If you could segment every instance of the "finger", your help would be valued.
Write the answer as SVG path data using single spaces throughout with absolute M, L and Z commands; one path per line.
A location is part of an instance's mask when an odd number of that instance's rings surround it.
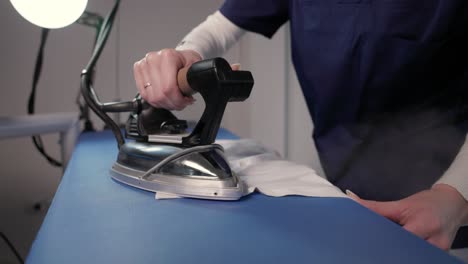
M 173 53 L 176 51 L 165 50 L 164 52 L 160 52 L 156 54 L 153 54 L 147 57 L 148 68 L 150 71 L 150 77 L 158 77 L 157 80 L 153 79 L 154 83 L 157 81 L 160 88 L 159 93 L 165 106 L 171 109 L 181 110 L 188 104 L 192 102 L 192 98 L 185 98 L 180 91 L 177 84 L 177 73 L 179 69 L 183 67 L 183 62 L 179 59 L 177 54 Z M 162 72 L 161 68 L 164 68 L 164 74 L 161 75 Z M 160 74 L 160 77 L 156 75 Z
M 148 75 L 151 79 L 151 82 L 155 84 L 152 88 L 153 93 L 153 100 L 157 102 L 160 107 L 168 110 L 172 110 L 176 109 L 176 105 L 172 102 L 171 98 L 168 97 L 164 91 L 166 88 L 164 82 L 165 75 L 168 75 L 166 67 L 163 72 L 161 68 L 160 62 L 150 62 L 150 60 L 147 60 L 147 67 Z M 164 75 L 162 74 L 164 71 Z
M 241 64 L 239 63 L 233 63 L 235 64 L 231 64 L 231 68 L 233 71 L 237 71 L 240 70 L 241 66 Z
M 142 98 L 144 99 L 150 104 L 155 107 L 160 108 L 162 107 L 159 98 L 157 94 L 157 83 L 151 81 L 151 78 L 149 73 L 148 64 L 146 58 L 145 58 L 140 61 L 140 67 L 137 68 L 139 72 L 142 77 L 143 82 L 142 83 L 141 89 L 144 93 L 144 96 L 142 93 Z
M 346 193 L 354 200 L 363 206 L 378 214 L 383 216 L 395 222 L 400 223 L 400 208 L 399 203 L 395 201 L 387 202 L 381 202 L 361 199 L 361 198 L 349 190 L 346 190 Z
M 146 92 L 143 87 L 144 87 L 144 80 L 140 68 L 142 67 L 141 62 L 142 61 L 138 61 L 134 63 L 133 72 L 134 74 L 135 84 L 142 98 L 145 98 L 146 96 Z
M 168 78 L 163 78 L 163 84 L 166 89 L 163 89 L 163 93 L 168 97 L 175 106 L 175 110 L 181 110 L 187 106 L 188 104 L 193 103 L 193 98 L 191 97 L 184 96 L 179 88 L 177 78 L 177 74 L 180 69 L 184 67 L 184 62 L 180 59 L 178 54 L 170 54 L 173 52 L 169 52 L 167 56 L 163 56 L 163 61 L 168 68 L 168 72 L 172 73 L 165 76 Z M 173 58 L 179 58 L 175 62 Z
M 399 203 L 394 201 L 388 202 L 382 202 L 366 200 L 360 199 L 360 204 L 377 213 L 399 224 L 401 224 L 402 219 L 401 218 Z

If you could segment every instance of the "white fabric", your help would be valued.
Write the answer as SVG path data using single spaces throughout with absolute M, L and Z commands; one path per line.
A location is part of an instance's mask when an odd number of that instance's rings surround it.
M 245 139 L 241 140 L 221 140 L 216 142 L 224 147 L 225 151 L 225 155 L 232 169 L 239 177 L 248 186 L 249 194 L 256 190 L 266 195 L 277 197 L 292 195 L 319 197 L 347 197 L 343 192 L 325 179 L 316 174 L 314 170 L 306 166 L 301 165 L 282 159 L 278 153 L 270 149 L 251 139 Z M 178 198 L 174 194 L 156 193 L 156 199 Z
M 183 39 L 176 48 L 176 50 L 194 50 L 204 59 L 214 58 L 223 54 L 237 42 L 237 41 L 246 31 L 234 24 L 218 11 L 213 14 L 208 16 L 206 20 L 196 27 L 186 36 Z
M 451 186 L 458 190 L 459 193 L 464 197 L 467 202 L 468 200 L 468 135 L 464 144 L 461 148 L 458 154 L 453 162 L 449 168 L 439 180 L 434 184 L 446 184 Z

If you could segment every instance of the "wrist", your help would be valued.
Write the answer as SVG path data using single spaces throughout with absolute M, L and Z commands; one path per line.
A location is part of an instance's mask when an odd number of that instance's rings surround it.
M 202 58 L 199 53 L 193 50 L 179 50 L 177 51 L 181 54 L 184 61 L 184 66 L 189 66 L 194 63 L 201 60 Z
M 459 219 L 460 225 L 467 225 L 468 223 L 468 202 L 461 194 L 458 190 L 450 185 L 442 183 L 439 183 L 432 186 L 431 190 L 441 194 L 447 197 L 459 206 L 460 210 Z

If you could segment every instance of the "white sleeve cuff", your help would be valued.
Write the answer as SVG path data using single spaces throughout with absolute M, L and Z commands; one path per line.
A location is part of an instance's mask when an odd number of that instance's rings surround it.
M 449 168 L 435 184 L 445 184 L 449 185 L 453 187 L 464 197 L 467 202 L 468 200 L 468 135 L 464 144 L 461 148 L 458 154 L 453 162 Z
M 207 17 L 207 19 L 195 28 L 187 35 L 183 39 L 176 48 L 176 50 L 193 50 L 199 54 L 204 59 L 220 56 L 236 43 L 239 38 L 245 33 L 245 30 L 237 26 L 229 20 L 220 12 L 216 11 L 215 13 Z

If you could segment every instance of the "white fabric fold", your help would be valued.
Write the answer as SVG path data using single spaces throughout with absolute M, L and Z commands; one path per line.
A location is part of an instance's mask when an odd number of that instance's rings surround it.
M 225 155 L 230 165 L 233 172 L 248 186 L 249 194 L 256 190 L 261 193 L 270 196 L 278 197 L 290 195 L 294 195 L 316 197 L 347 197 L 341 190 L 317 174 L 312 168 L 282 159 L 280 155 L 275 151 L 266 147 L 255 140 L 249 139 L 243 139 L 241 140 L 220 140 L 216 142 L 224 147 L 225 151 Z M 178 198 L 176 195 L 158 192 L 155 199 L 161 199 Z

